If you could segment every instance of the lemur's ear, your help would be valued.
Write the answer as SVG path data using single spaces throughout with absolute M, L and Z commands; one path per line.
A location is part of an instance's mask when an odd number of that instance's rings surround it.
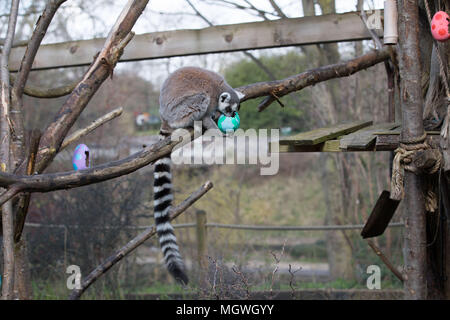
M 236 90 L 235 91 L 240 101 L 241 100 L 245 97 L 245 94 L 242 93 Z

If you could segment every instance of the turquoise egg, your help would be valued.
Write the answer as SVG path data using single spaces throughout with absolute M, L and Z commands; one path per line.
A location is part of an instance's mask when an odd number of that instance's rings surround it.
M 235 112 L 235 116 L 233 117 L 228 117 L 222 114 L 219 118 L 218 123 L 218 127 L 223 133 L 227 133 L 229 131 L 234 131 L 238 129 L 240 124 L 240 120 L 239 116 L 237 112 Z

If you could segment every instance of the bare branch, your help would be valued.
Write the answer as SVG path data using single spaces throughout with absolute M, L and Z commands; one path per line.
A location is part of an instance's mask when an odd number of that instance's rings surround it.
M 384 61 L 390 58 L 388 48 L 381 50 L 374 50 L 366 54 L 348 61 L 325 66 L 310 70 L 304 72 L 281 80 L 262 82 L 251 84 L 237 88 L 241 92 L 246 94 L 242 101 L 263 96 L 269 96 L 258 106 L 260 112 L 269 106 L 275 100 L 274 96 L 279 98 L 292 92 L 297 91 L 320 82 L 336 78 L 345 77 Z
M 131 30 L 140 15 L 148 3 L 148 0 L 129 0 L 110 32 L 102 49 L 93 62 L 83 78 L 73 91 L 57 114 L 55 121 L 50 124 L 46 129 L 41 139 L 40 149 L 43 150 L 47 149 L 56 151 L 49 153 L 45 151 L 38 153 L 36 168 L 37 172 L 42 172 L 49 164 L 52 160 L 68 132 L 73 125 L 92 97 L 104 81 L 111 75 L 116 64 L 122 54 L 125 47 L 134 35 Z
M 108 270 L 134 250 L 141 245 L 148 239 L 156 235 L 156 228 L 153 225 L 134 238 L 95 268 L 84 280 L 82 284 L 81 289 L 73 291 L 69 299 L 74 300 L 79 299 L 86 289 L 100 277 L 108 271 Z M 211 189 L 214 185 L 209 181 L 208 181 L 181 203 L 177 206 L 170 209 L 170 220 L 173 220 L 181 214 Z
M 368 245 L 369 245 L 376 255 L 380 257 L 380 258 L 383 262 L 399 280 L 403 282 L 404 281 L 404 277 L 403 276 L 392 264 L 389 260 L 377 246 L 371 240 L 367 240 Z
M 70 144 L 80 139 L 88 134 L 97 128 L 113 119 L 114 119 L 118 117 L 122 114 L 124 108 L 120 107 L 119 107 L 99 118 L 94 121 L 88 126 L 75 132 L 64 140 L 59 150 L 60 151 L 62 150 Z
M 247 51 L 243 51 L 243 54 L 250 58 L 253 62 L 267 74 L 270 80 L 276 80 L 276 78 L 274 74 L 268 68 L 268 67 L 263 64 L 261 60 L 257 58 L 251 53 Z
M 293 299 L 295 299 L 295 294 L 296 290 L 294 286 L 295 274 L 302 269 L 302 267 L 298 267 L 294 272 L 292 269 L 291 263 L 290 265 L 289 263 L 289 267 L 288 271 L 290 275 L 289 285 L 291 289 L 291 294 Z
M 194 132 L 192 130 L 187 136 L 183 136 L 179 141 L 171 141 L 170 137 L 160 141 L 124 159 L 113 161 L 91 168 L 84 170 L 59 173 L 43 174 L 38 174 L 31 176 L 10 174 L 8 173 L 0 173 L 0 187 L 18 188 L 19 192 L 46 192 L 64 189 L 68 189 L 109 180 L 135 171 L 149 164 L 166 155 L 171 153 L 175 146 L 181 146 L 191 141 Z M 5 192 L 0 197 L 0 205 L 14 196 L 13 192 Z
M 251 53 L 247 51 L 243 51 L 244 55 L 248 57 L 259 67 L 268 75 L 270 80 L 275 80 L 276 78 L 274 74 L 257 58 Z M 190 0 L 185 0 L 194 11 L 195 11 L 196 15 L 206 22 L 209 26 L 214 26 L 214 24 L 202 14 L 200 12 L 192 3 Z
M 265 20 L 269 20 L 266 15 L 267 13 L 268 15 L 268 13 L 255 7 L 249 0 L 244 0 L 249 6 L 251 9 L 258 13 L 259 16 Z
M 79 82 L 79 79 L 73 82 L 59 87 L 53 88 L 42 88 L 29 85 L 25 86 L 22 92 L 26 95 L 37 98 L 56 98 L 64 96 L 69 94 L 72 92 Z M 17 78 L 12 74 L 10 74 L 10 80 L 13 84 Z
M 11 199 L 19 193 L 21 192 L 21 187 L 17 185 L 13 185 L 12 187 L 8 189 L 0 195 L 0 205 L 4 205 L 7 201 Z
M 212 22 L 199 12 L 197 8 L 194 6 L 190 0 L 185 0 L 188 4 L 195 12 L 195 14 L 203 20 L 210 26 L 214 26 Z
M 248 5 L 249 6 L 245 6 L 228 0 L 216 0 L 214 1 L 204 1 L 206 2 L 215 5 L 219 5 L 224 6 L 228 8 L 234 8 L 242 10 L 247 11 L 252 14 L 255 15 L 262 17 L 265 20 L 271 20 L 266 16 L 268 15 L 275 16 L 273 17 L 278 17 L 278 15 L 271 12 L 268 12 L 261 9 L 256 8 L 253 4 L 249 3 L 249 1 L 245 1 Z
M 269 0 L 269 1 L 271 5 L 281 18 L 288 18 L 281 9 L 276 2 L 277 1 L 271 0 Z
M 367 16 L 365 10 L 361 9 L 361 16 L 360 16 L 363 21 L 365 26 L 372 38 L 375 43 L 376 46 L 379 50 L 383 48 L 383 45 L 380 39 L 373 29 L 371 29 L 368 27 L 367 20 Z
M 18 72 L 17 79 L 12 90 L 14 95 L 19 98 L 23 95 L 23 91 L 30 71 L 37 52 L 49 26 L 57 10 L 66 0 L 50 0 L 47 4 L 42 14 L 39 18 L 30 41 L 28 44 Z

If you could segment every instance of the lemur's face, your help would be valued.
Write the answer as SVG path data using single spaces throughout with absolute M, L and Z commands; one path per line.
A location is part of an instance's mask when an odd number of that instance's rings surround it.
M 222 92 L 219 97 L 218 106 L 219 111 L 225 115 L 229 117 L 234 117 L 236 112 L 237 111 L 238 111 L 240 107 L 240 101 L 244 96 L 243 94 L 237 91 L 234 91 L 230 92 Z

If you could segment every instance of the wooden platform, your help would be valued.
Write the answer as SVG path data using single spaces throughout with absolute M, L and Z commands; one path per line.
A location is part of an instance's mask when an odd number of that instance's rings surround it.
M 381 123 L 375 124 L 371 121 L 358 121 L 344 124 L 335 125 L 310 131 L 287 137 L 281 137 L 279 143 L 279 152 L 343 152 L 366 151 L 393 151 L 398 147 L 401 129 L 400 124 L 396 123 Z M 427 140 L 430 145 L 436 147 L 439 142 L 439 131 L 429 131 Z M 273 149 L 271 144 L 271 150 Z

